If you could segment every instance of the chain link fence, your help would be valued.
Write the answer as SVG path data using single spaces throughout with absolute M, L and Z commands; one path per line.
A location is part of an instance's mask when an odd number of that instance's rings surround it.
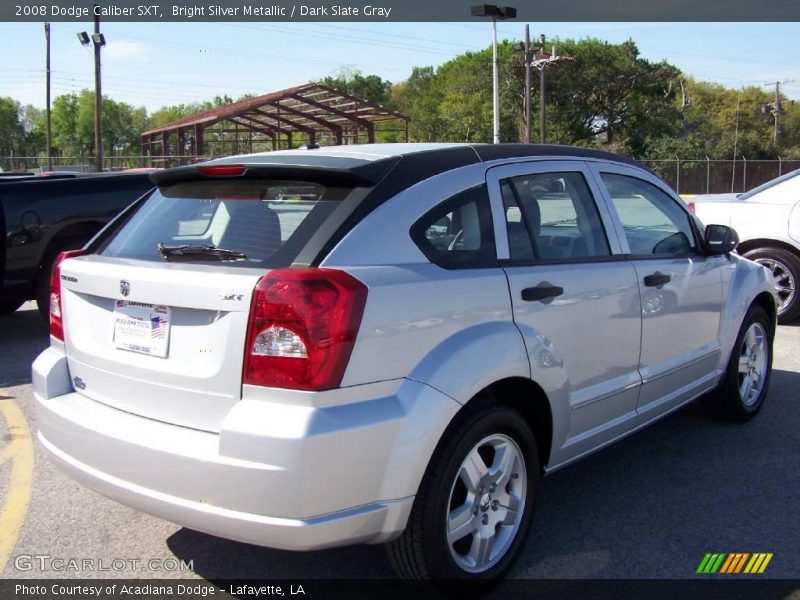
M 121 156 L 104 156 L 103 161 L 103 171 L 119 171 L 138 168 L 162 168 L 180 166 L 195 163 L 212 157 L 176 156 Z M 36 157 L 0 157 L 0 168 L 4 173 L 16 172 L 20 173 L 29 172 L 39 172 L 51 170 L 49 166 L 47 157 Z M 96 171 L 94 158 L 90 156 L 59 156 L 51 158 L 53 171 L 62 172 L 66 171 L 86 173 L 92 173 Z
M 750 160 L 743 158 L 736 160 L 690 160 L 677 158 L 640 161 L 657 173 L 680 194 L 742 193 L 785 173 L 800 168 L 800 160 Z M 162 168 L 192 164 L 212 157 L 174 156 L 106 156 L 103 161 L 104 171 L 117 171 L 136 168 Z M 5 172 L 36 172 L 48 170 L 48 159 L 44 157 L 0 157 L 0 167 Z M 52 170 L 57 171 L 73 171 L 90 173 L 95 171 L 94 159 L 89 156 L 52 157 Z
M 641 160 L 641 162 L 657 173 L 680 194 L 690 195 L 699 194 L 742 193 L 790 171 L 800 168 L 800 160 L 749 160 L 744 158 L 737 160 L 687 160 L 677 158 L 668 160 Z

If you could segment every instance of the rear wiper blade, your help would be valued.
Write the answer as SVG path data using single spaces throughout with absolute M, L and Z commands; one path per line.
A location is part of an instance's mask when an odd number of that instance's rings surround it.
M 166 261 L 190 261 L 194 260 L 201 261 L 209 258 L 216 259 L 220 261 L 235 261 L 246 260 L 247 256 L 243 252 L 223 248 L 219 248 L 213 245 L 166 245 L 160 242 L 157 247 L 159 253 Z

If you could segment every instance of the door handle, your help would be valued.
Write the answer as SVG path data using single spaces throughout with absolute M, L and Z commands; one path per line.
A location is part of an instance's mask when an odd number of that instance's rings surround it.
M 555 286 L 545 283 L 534 287 L 524 288 L 521 293 L 522 299 L 530 302 L 537 301 L 541 301 L 559 296 L 564 293 L 564 289 L 561 287 Z
M 645 286 L 650 287 L 659 287 L 671 281 L 671 276 L 658 272 L 644 277 L 644 282 Z

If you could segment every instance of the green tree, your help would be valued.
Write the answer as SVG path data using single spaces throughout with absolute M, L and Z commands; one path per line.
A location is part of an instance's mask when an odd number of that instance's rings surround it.
M 37 108 L 31 105 L 25 105 L 20 112 L 20 121 L 22 129 L 20 152 L 27 156 L 37 156 L 46 154 L 46 115 L 45 110 Z
M 59 155 L 73 155 L 81 152 L 88 142 L 80 137 L 78 126 L 78 116 L 79 108 L 78 95 L 73 93 L 57 96 L 53 101 L 51 113 L 53 145 Z
M 375 103 L 386 105 L 390 103 L 392 83 L 376 75 L 363 75 L 359 70 L 345 67 L 330 76 L 326 76 L 320 80 L 320 84 L 333 88 L 350 95 Z
M 549 141 L 595 146 L 599 145 L 637 155 L 644 152 L 650 140 L 667 135 L 675 135 L 679 129 L 680 117 L 676 103 L 676 88 L 681 74 L 677 68 L 665 62 L 653 63 L 641 58 L 636 44 L 631 40 L 618 45 L 592 38 L 575 41 L 570 39 L 552 41 L 559 55 L 572 58 L 560 61 L 547 70 L 547 104 Z M 533 102 L 538 105 L 538 97 Z
M 23 129 L 20 119 L 20 106 L 19 102 L 9 97 L 0 97 L 0 155 L 4 156 L 8 156 L 14 153 L 18 148 L 20 140 L 23 134 Z

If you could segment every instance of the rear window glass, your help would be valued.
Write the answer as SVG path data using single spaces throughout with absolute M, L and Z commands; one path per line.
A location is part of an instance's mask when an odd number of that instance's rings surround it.
M 106 256 L 177 262 L 220 262 L 226 266 L 245 267 L 280 267 L 290 265 L 313 234 L 344 198 L 352 192 L 352 188 L 327 186 L 307 181 L 241 180 L 198 181 L 178 184 L 156 190 L 108 243 L 100 253 Z

